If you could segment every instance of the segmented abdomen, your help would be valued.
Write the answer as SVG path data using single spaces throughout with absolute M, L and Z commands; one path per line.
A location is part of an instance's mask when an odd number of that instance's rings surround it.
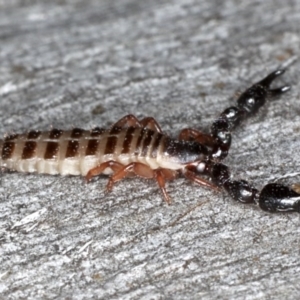
M 114 128 L 109 131 L 98 128 L 89 131 L 76 128 L 70 131 L 65 131 L 54 129 L 48 132 L 32 131 L 26 134 L 20 135 L 10 135 L 0 142 L 0 166 L 13 170 L 21 172 L 34 172 L 50 174 L 75 175 L 86 175 L 88 171 L 103 162 L 111 160 L 117 161 L 124 165 L 138 161 L 147 164 L 153 169 L 160 167 L 161 165 L 165 142 L 168 138 L 160 133 L 151 130 L 139 128 L 130 127 L 124 129 L 118 128 Z M 112 171 L 108 169 L 104 173 L 109 173 Z

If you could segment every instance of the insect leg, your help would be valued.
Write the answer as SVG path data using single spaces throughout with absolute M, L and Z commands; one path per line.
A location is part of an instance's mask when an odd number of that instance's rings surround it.
M 111 128 L 119 128 L 136 127 L 141 127 L 140 124 L 139 120 L 133 115 L 131 114 L 129 114 L 123 117 L 112 126 Z
M 218 188 L 216 184 L 206 180 L 202 178 L 203 174 L 197 174 L 197 172 L 194 166 L 188 166 L 184 169 L 183 174 L 184 176 L 190 180 L 202 186 L 207 187 L 208 187 L 214 190 L 218 190 Z
M 122 128 L 133 127 L 138 128 L 140 127 L 149 129 L 157 132 L 162 133 L 162 131 L 159 125 L 155 119 L 151 117 L 147 117 L 143 119 L 140 122 L 134 115 L 130 114 L 125 116 L 115 123 L 111 128 L 111 129 L 116 128 Z
M 157 169 L 155 170 L 154 171 L 154 175 L 157 182 L 163 194 L 165 201 L 169 204 L 171 204 L 171 200 L 165 188 L 165 181 L 167 180 L 171 180 L 175 178 L 177 174 L 177 171 L 166 169 Z
M 140 121 L 141 127 L 146 128 L 147 128 L 156 132 L 162 133 L 162 131 L 159 124 L 157 122 L 153 117 L 147 117 L 145 118 Z
M 112 175 L 109 180 L 107 185 L 107 189 L 109 192 L 112 188 L 114 183 L 126 177 L 132 173 L 141 177 L 150 179 L 155 178 L 164 196 L 165 201 L 170 205 L 171 200 L 165 188 L 165 180 L 169 180 L 174 178 L 178 172 L 165 169 L 159 169 L 153 170 L 148 166 L 142 163 L 134 162 L 122 167 L 122 168 Z
M 208 147 L 212 147 L 216 145 L 216 141 L 215 140 L 210 134 L 206 134 L 200 131 L 190 128 L 184 128 L 180 133 L 178 138 L 179 140 L 190 141 L 195 141 L 203 145 Z
M 105 169 L 110 168 L 116 173 L 124 167 L 123 165 L 115 161 L 111 160 L 106 162 L 105 162 L 88 171 L 88 172 L 85 177 L 85 178 L 88 183 L 91 179 L 91 178 L 96 176 L 102 173 Z

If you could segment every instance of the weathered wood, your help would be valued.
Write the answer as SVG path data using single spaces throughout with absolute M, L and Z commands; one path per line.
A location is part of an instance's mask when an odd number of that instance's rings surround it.
M 184 126 L 207 130 L 210 124 L 229 103 L 233 104 L 236 94 L 278 67 L 287 64 L 299 51 L 300 6 L 298 1 L 261 1 L 254 4 L 249 1 L 142 1 L 138 0 L 100 1 L 16 1 L 0 1 L 0 134 L 22 132 L 27 129 L 47 130 L 52 126 L 59 128 L 106 126 L 111 125 L 124 115 L 132 113 L 139 117 L 154 116 L 167 133 L 176 135 Z M 236 203 L 224 194 L 203 189 L 180 178 L 167 185 L 173 202 L 171 206 L 166 205 L 157 186 L 153 181 L 130 179 L 116 184 L 112 193 L 104 194 L 107 178 L 102 177 L 87 184 L 79 177 L 59 177 L 3 173 L 0 179 L 0 299 L 7 299 L 184 299 L 267 299 L 295 299 L 299 297 L 300 224 L 299 215 L 269 214 L 255 207 Z M 244 178 L 260 188 L 266 183 L 277 180 L 288 183 L 300 182 L 299 95 L 299 62 L 293 63 L 281 81 L 293 84 L 290 92 L 272 103 L 255 118 L 244 123 L 234 134 L 232 148 L 226 162 L 236 178 Z

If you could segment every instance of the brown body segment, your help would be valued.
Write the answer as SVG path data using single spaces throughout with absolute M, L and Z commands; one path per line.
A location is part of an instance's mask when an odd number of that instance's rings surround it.
M 123 143 L 123 145 L 122 149 L 121 154 L 125 154 L 129 153 L 131 145 L 134 135 L 136 128 L 133 127 L 129 127 L 126 132 Z
M 24 146 L 22 154 L 21 159 L 24 159 L 23 160 L 32 158 L 35 154 L 35 153 L 37 146 L 37 142 L 33 141 L 27 141 Z
M 91 156 L 96 155 L 97 151 L 100 141 L 99 136 L 105 132 L 105 130 L 101 128 L 97 127 L 91 130 L 90 135 L 91 139 L 88 141 L 85 153 L 86 156 Z

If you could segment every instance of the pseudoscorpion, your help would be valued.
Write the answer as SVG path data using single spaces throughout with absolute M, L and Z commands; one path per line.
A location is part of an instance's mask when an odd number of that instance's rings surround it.
M 288 85 L 273 89 L 269 85 L 279 76 L 283 74 L 285 70 L 277 70 L 247 89 L 237 100 L 237 105 L 225 109 L 213 123 L 209 135 L 190 128 L 182 130 L 177 139 L 171 138 L 163 134 L 157 122 L 151 117 L 145 118 L 140 121 L 132 115 L 125 116 L 116 123 L 108 130 L 97 128 L 90 130 L 75 129 L 68 131 L 53 129 L 49 132 L 31 131 L 25 134 L 19 134 L 7 136 L 0 143 L 0 167 L 21 172 L 35 172 L 48 174 L 75 175 L 82 175 L 88 180 L 102 173 L 111 174 L 107 186 L 107 190 L 111 190 L 113 184 L 131 174 L 135 174 L 145 178 L 152 178 L 156 180 L 167 203 L 171 201 L 165 187 L 165 182 L 175 178 L 180 174 L 200 185 L 215 189 L 224 188 L 233 199 L 245 203 L 256 203 L 260 208 L 271 212 L 288 211 L 295 211 L 300 212 L 300 192 L 299 186 L 295 185 L 291 187 L 275 183 L 266 184 L 260 192 L 244 180 L 232 180 L 230 175 L 229 168 L 220 162 L 227 156 L 231 143 L 231 131 L 243 120 L 255 114 L 265 103 L 267 99 L 284 93 L 290 89 Z

